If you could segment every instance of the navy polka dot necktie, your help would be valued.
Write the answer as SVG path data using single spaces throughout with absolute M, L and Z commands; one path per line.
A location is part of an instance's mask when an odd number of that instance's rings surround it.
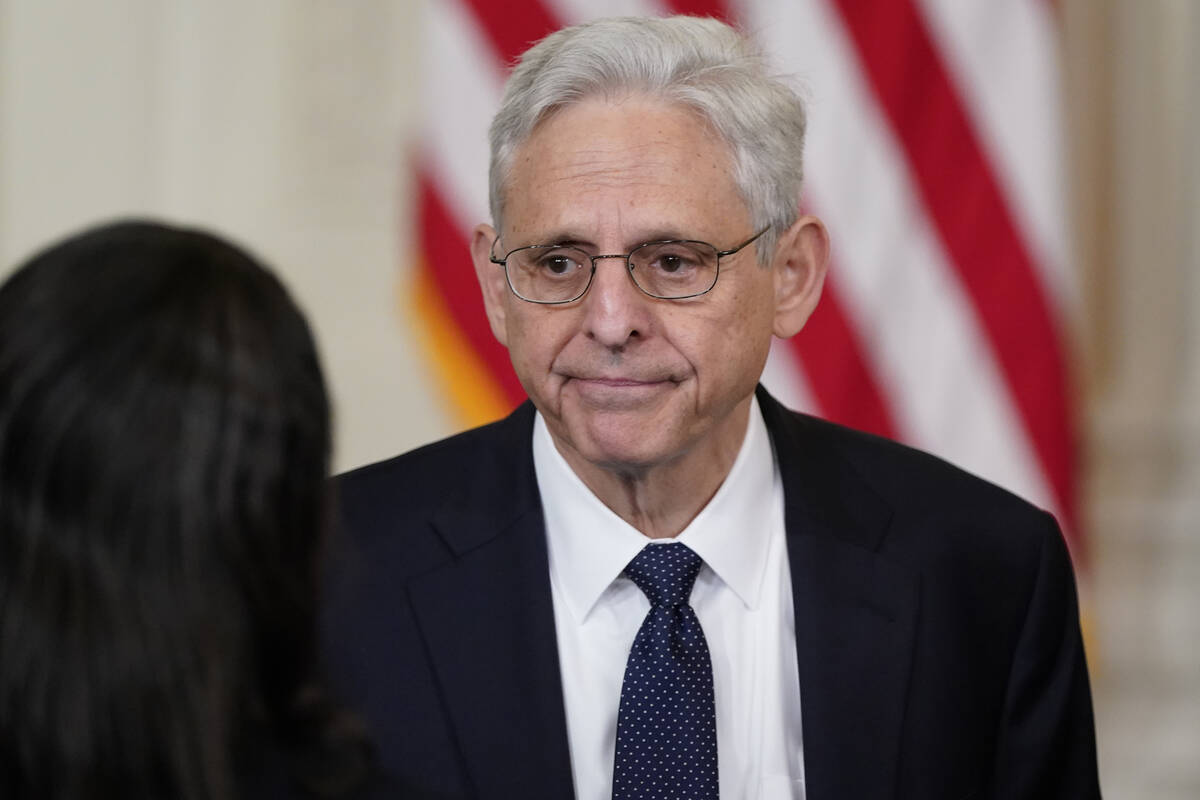
M 710 654 L 699 622 L 688 600 L 702 560 L 683 543 L 646 546 L 623 571 L 648 597 L 652 605 L 633 643 L 624 676 L 617 727 L 613 790 L 613 800 L 651 799 L 656 800 L 716 800 L 718 796 L 718 769 L 713 684 Z

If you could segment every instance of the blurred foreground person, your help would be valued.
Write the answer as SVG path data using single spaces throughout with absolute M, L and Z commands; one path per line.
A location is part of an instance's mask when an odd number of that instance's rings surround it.
M 359 797 L 370 765 L 364 735 L 328 701 L 317 678 L 314 635 L 318 567 L 325 526 L 324 494 L 330 434 L 326 392 L 309 327 L 279 281 L 244 252 L 206 233 L 129 221 L 92 230 L 48 248 L 17 270 L 0 289 L 0 798 L 118 798 Z

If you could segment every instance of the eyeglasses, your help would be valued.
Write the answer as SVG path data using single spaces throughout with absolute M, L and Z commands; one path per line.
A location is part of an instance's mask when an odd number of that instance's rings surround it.
M 768 230 L 767 226 L 737 246 L 726 250 L 718 250 L 709 243 L 691 240 L 670 240 L 649 242 L 636 247 L 627 254 L 590 255 L 580 248 L 566 245 L 531 245 L 514 249 L 502 258 L 490 254 L 490 262 L 504 266 L 509 289 L 520 299 L 539 304 L 563 304 L 578 300 L 588 291 L 596 269 L 596 261 L 602 259 L 624 259 L 628 273 L 636 286 L 645 294 L 657 299 L 680 300 L 707 294 L 715 285 L 719 274 L 719 258 L 735 254 L 755 241 Z

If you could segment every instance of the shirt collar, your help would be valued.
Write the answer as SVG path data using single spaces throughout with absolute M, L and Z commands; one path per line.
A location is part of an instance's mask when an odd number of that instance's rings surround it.
M 540 412 L 535 419 L 533 438 L 534 464 L 545 517 L 550 569 L 577 622 L 582 623 L 611 584 L 649 540 L 605 506 L 577 476 L 558 451 Z M 758 607 L 767 561 L 770 533 L 772 497 L 779 478 L 769 437 L 756 397 L 752 399 L 748 429 L 732 468 L 717 493 L 675 540 L 685 543 L 704 560 L 706 566 L 751 609 Z

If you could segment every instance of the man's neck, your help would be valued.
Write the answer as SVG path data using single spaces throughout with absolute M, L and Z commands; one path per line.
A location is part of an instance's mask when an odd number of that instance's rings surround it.
M 555 439 L 556 448 L 570 467 L 597 498 L 616 514 L 647 537 L 653 539 L 674 537 L 684 530 L 713 497 L 728 475 L 738 455 L 746 434 L 750 405 L 734 414 L 737 419 L 731 420 L 736 436 L 715 436 L 693 447 L 671 460 L 648 467 L 626 467 L 594 464 Z

